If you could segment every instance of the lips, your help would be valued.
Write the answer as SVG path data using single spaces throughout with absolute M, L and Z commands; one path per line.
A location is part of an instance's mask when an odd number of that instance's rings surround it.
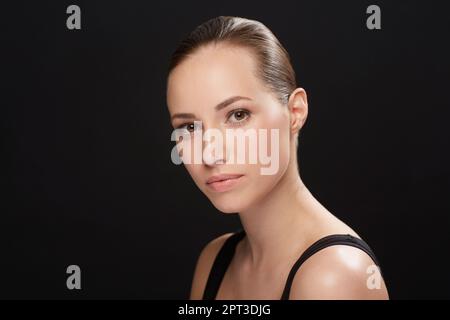
M 213 176 L 208 179 L 206 183 L 208 187 L 209 187 L 213 190 L 218 192 L 222 192 L 227 191 L 234 187 L 241 179 L 240 178 L 244 175 L 240 174 L 223 174 L 219 175 Z

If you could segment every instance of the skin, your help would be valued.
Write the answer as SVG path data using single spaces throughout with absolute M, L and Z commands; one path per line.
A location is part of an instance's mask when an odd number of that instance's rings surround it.
M 214 128 L 221 130 L 229 128 L 276 128 L 280 131 L 279 160 L 279 169 L 275 175 L 260 175 L 260 164 L 229 164 L 225 161 L 232 150 L 225 146 L 223 163 L 218 163 L 215 154 L 206 154 L 203 164 L 184 164 L 195 183 L 217 209 L 224 213 L 238 213 L 247 236 L 237 245 L 235 254 L 218 291 L 216 299 L 280 299 L 290 269 L 304 250 L 321 237 L 332 234 L 349 234 L 359 237 L 353 230 L 322 206 L 303 183 L 299 173 L 296 141 L 299 131 L 305 123 L 308 112 L 307 94 L 303 88 L 296 88 L 289 97 L 288 105 L 282 105 L 275 96 L 256 75 L 257 62 L 250 49 L 229 44 L 221 43 L 208 45 L 197 50 L 171 72 L 167 84 L 167 102 L 173 127 L 182 127 L 189 131 L 194 120 L 202 121 L 203 129 Z M 351 246 L 336 245 L 322 250 L 310 257 L 297 272 L 291 288 L 290 299 L 388 299 L 388 293 L 383 279 L 379 289 L 368 289 L 366 283 L 368 276 L 366 269 L 375 262 L 364 252 Z M 223 243 L 232 233 L 227 233 L 209 242 L 200 253 L 192 281 L 190 299 L 201 299 L 212 264 Z M 212 191 L 206 184 L 207 178 L 220 173 L 232 173 L 245 174 L 235 189 L 220 193 Z M 241 96 L 251 98 L 239 100 L 218 111 L 213 107 L 232 96 Z M 187 113 L 195 116 L 182 118 L 175 115 Z

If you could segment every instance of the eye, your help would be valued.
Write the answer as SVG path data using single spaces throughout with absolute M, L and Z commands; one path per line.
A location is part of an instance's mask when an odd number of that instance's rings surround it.
M 242 109 L 238 109 L 230 112 L 227 118 L 228 121 L 233 124 L 241 124 L 245 122 L 249 119 L 250 115 L 250 113 L 248 110 Z
M 189 132 L 194 132 L 195 128 L 194 123 L 187 123 L 183 124 L 177 127 L 177 129 L 184 129 L 188 131 Z

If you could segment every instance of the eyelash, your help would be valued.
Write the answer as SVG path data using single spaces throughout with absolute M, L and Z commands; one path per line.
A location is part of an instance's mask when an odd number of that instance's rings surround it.
M 235 122 L 230 124 L 233 126 L 240 126 L 248 122 L 249 119 L 251 115 L 251 112 L 248 110 L 244 108 L 236 108 L 228 113 L 227 116 L 227 121 L 234 115 L 237 113 L 241 112 L 245 114 L 246 116 L 246 118 L 242 120 L 238 120 Z M 177 126 L 177 129 L 182 129 L 192 124 L 193 126 L 193 122 L 187 122 Z

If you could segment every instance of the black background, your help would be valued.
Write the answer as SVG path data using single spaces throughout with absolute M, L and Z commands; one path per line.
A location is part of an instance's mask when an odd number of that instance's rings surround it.
M 183 167 L 172 164 L 170 154 L 173 144 L 170 140 L 171 129 L 165 98 L 166 69 L 170 55 L 184 35 L 205 20 L 220 15 L 233 15 L 259 20 L 271 29 L 290 53 L 300 87 L 307 89 L 310 112 L 299 144 L 299 162 L 303 181 L 323 205 L 353 228 L 372 246 L 381 263 L 392 299 L 450 298 L 449 229 L 450 225 L 449 86 L 449 12 L 444 2 L 416 1 L 297 1 L 52 1 L 33 1 L 2 5 L 1 16 L 2 85 L 1 116 L 2 141 L 0 251 L 0 298 L 139 298 L 160 299 L 187 298 L 197 255 L 208 241 L 239 226 L 238 216 L 220 214 L 197 188 Z M 66 267 L 72 264 L 80 265 L 82 272 L 82 291 L 66 289 Z M 371 4 L 380 5 L 382 29 L 371 31 L 366 28 L 366 7 Z M 66 9 L 71 3 L 81 6 L 82 30 L 68 30 Z

